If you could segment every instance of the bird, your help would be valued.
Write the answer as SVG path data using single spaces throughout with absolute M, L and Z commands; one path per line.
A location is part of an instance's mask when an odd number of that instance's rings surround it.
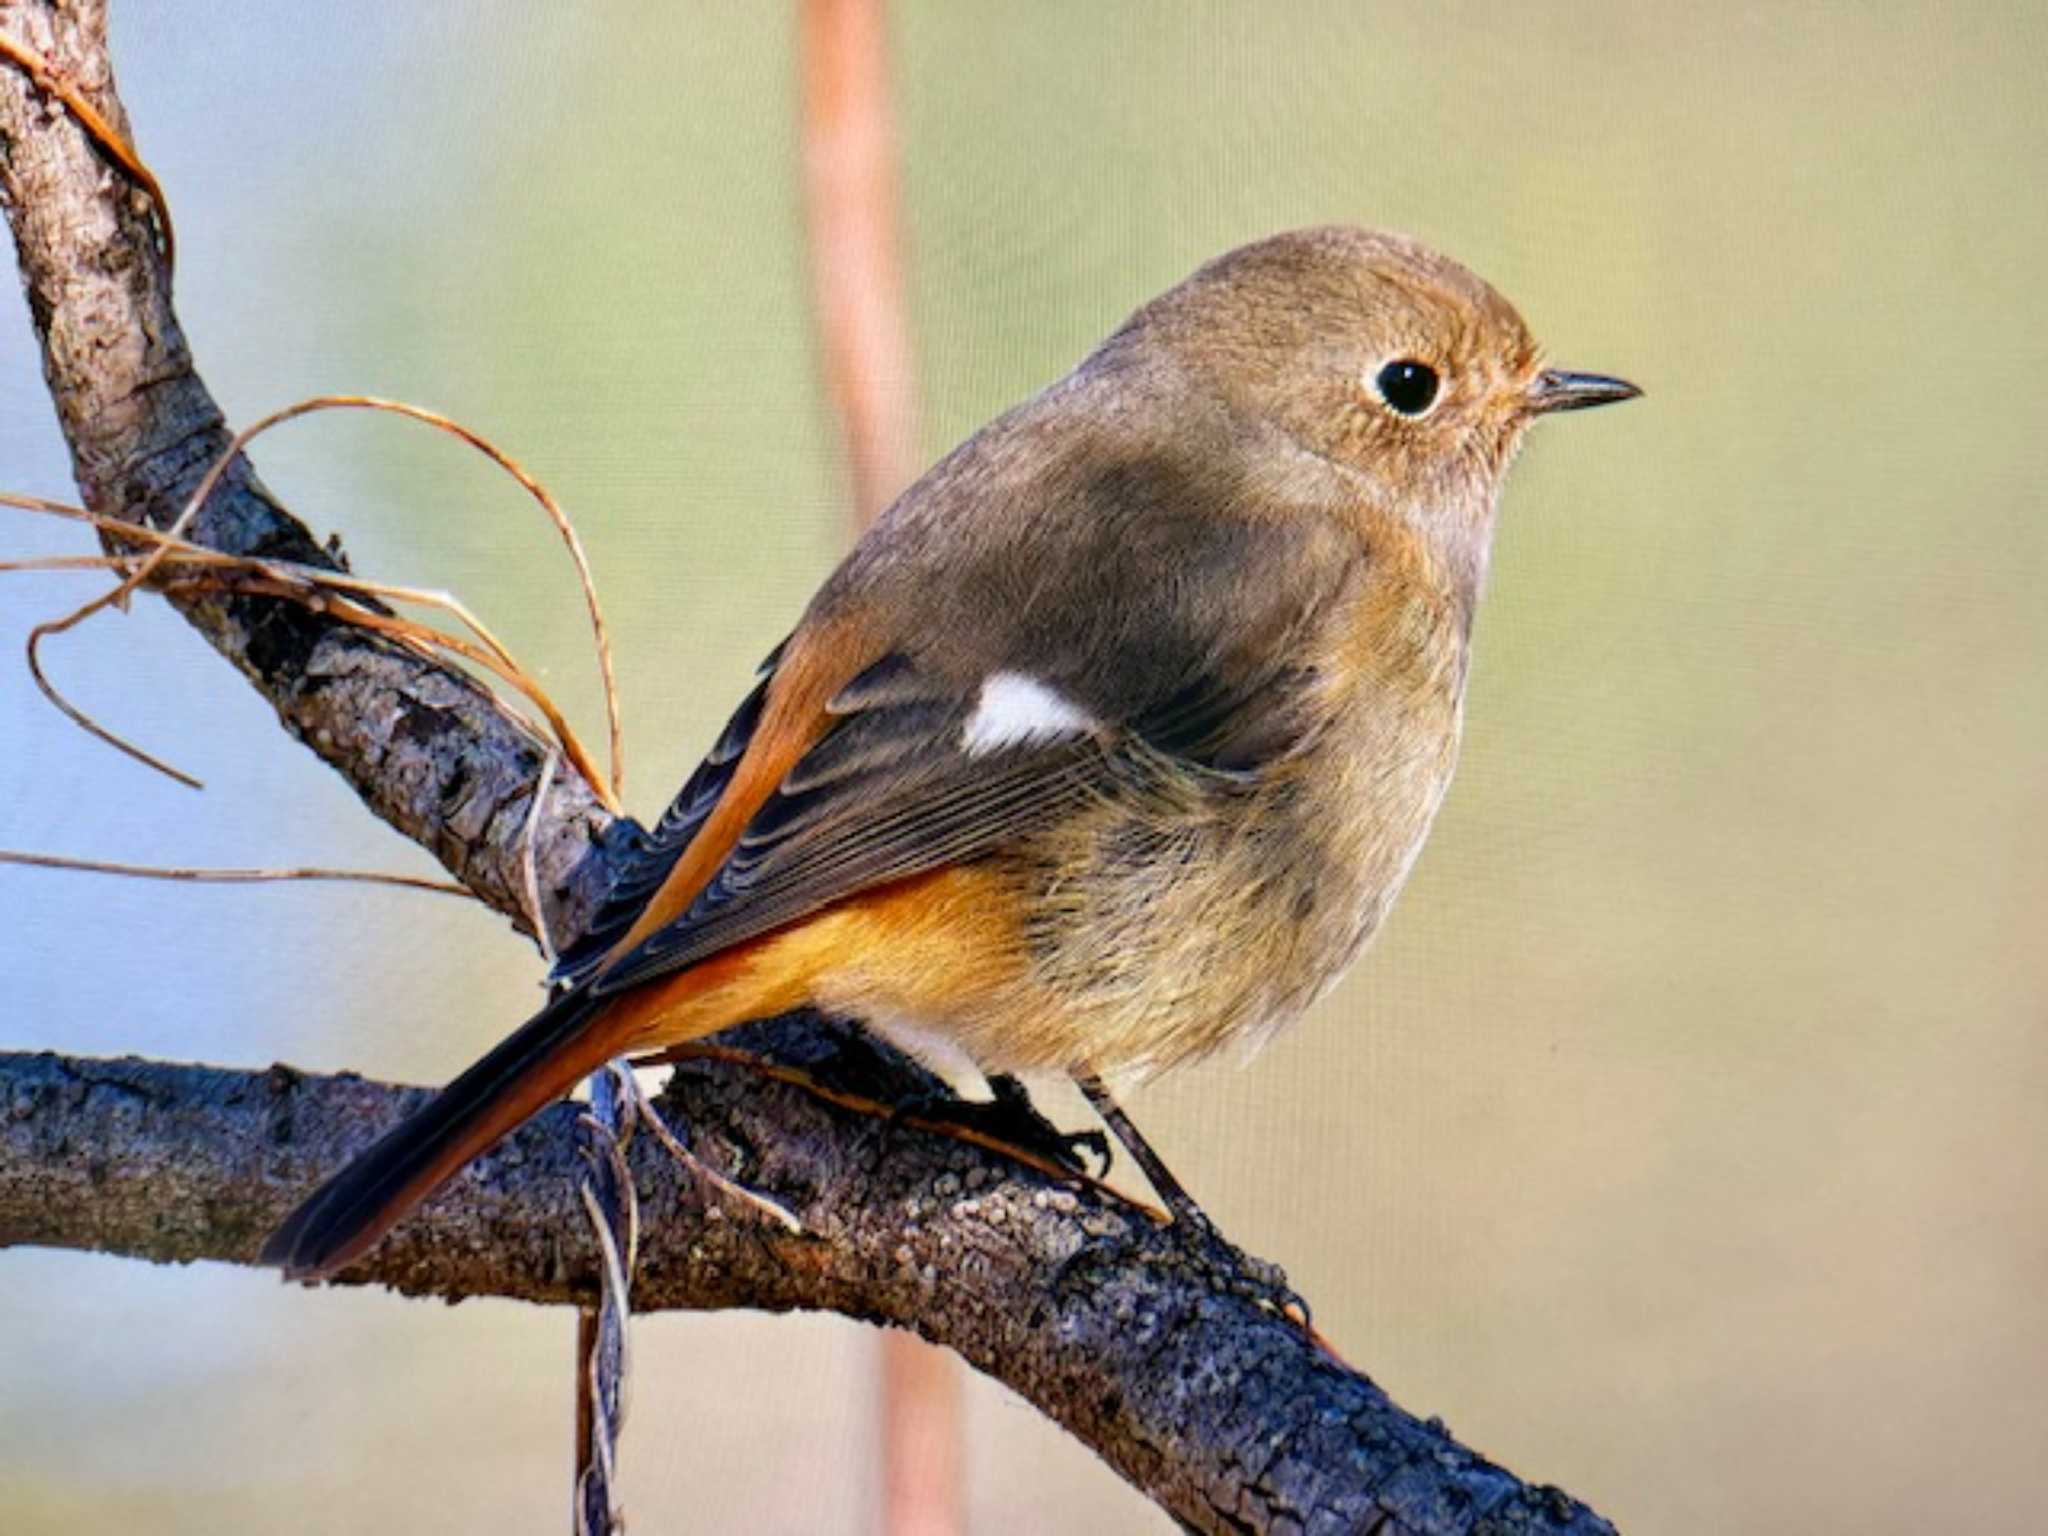
M 1254 1046 L 1300 1015 L 1343 974 L 1387 916 L 1451 782 L 1461 735 L 1471 642 L 1504 476 L 1535 419 L 1637 397 L 1627 380 L 1550 366 L 1512 304 L 1456 261 L 1402 235 L 1329 225 L 1285 232 L 1227 251 L 1139 308 L 1069 374 L 968 437 L 891 504 L 823 584 L 665 813 L 626 861 L 589 931 L 559 959 L 556 991 L 536 1015 L 306 1198 L 267 1241 L 261 1259 L 299 1278 L 326 1276 L 356 1259 L 466 1164 L 605 1063 L 806 1006 L 858 1020 L 925 1061 L 995 1076 L 1063 1071 L 1113 1113 L 1105 1078 L 1138 1080 L 1233 1045 Z

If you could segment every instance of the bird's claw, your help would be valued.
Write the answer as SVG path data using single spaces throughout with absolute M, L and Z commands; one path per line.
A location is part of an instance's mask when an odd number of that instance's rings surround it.
M 1081 1178 L 1099 1179 L 1108 1173 L 1112 1157 L 1109 1140 L 1101 1130 L 1065 1133 L 1039 1112 L 1017 1078 L 998 1074 L 988 1078 L 993 1096 L 988 1100 L 967 1100 L 946 1092 L 936 1092 L 897 1102 L 886 1121 L 890 1128 L 909 1122 L 965 1130 Z M 1093 1157 L 1094 1167 L 1085 1159 Z
M 1056 1264 L 1046 1286 L 1054 1294 L 1065 1288 L 1081 1269 L 1129 1264 L 1193 1263 L 1227 1292 L 1243 1298 L 1297 1325 L 1306 1333 L 1314 1333 L 1308 1302 L 1292 1288 L 1282 1267 L 1250 1255 L 1225 1239 L 1199 1207 L 1177 1213 L 1172 1223 L 1163 1230 L 1134 1224 L 1121 1231 L 1090 1236 Z

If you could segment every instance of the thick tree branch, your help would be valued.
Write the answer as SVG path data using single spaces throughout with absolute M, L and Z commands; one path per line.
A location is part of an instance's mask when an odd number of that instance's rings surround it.
M 1115 1198 L 1047 1179 L 994 1154 L 850 1113 L 726 1063 L 681 1069 L 667 1103 L 716 1164 L 797 1209 L 807 1230 L 792 1238 L 746 1211 L 711 1202 L 645 1137 L 632 1154 L 651 1217 L 635 1292 L 638 1306 L 821 1308 L 917 1329 L 1017 1389 L 1190 1527 L 1205 1531 L 1595 1532 L 1611 1528 L 1562 1494 L 1528 1487 L 1410 1415 L 1246 1295 L 1246 1275 L 1184 1230 L 1163 1230 Z M 263 1234 L 295 1198 L 418 1100 L 417 1092 L 353 1078 L 0 1055 L 0 1243 L 91 1248 L 160 1260 L 249 1262 Z M 109 514 L 165 525 L 230 437 L 185 348 L 141 197 L 23 72 L 0 62 L 0 184 L 52 395 L 86 503 Z M 523 830 L 542 755 L 525 730 L 467 678 L 293 605 L 263 598 L 178 598 L 179 610 L 273 703 L 284 725 L 347 778 L 375 814 L 420 842 L 487 902 L 518 918 Z M 579 1209 L 571 1111 L 557 1108 L 511 1139 L 343 1278 L 418 1293 L 588 1301 L 596 1259 Z M 599 897 L 624 827 L 610 823 L 585 786 L 558 778 L 539 815 L 538 865 L 554 931 L 577 932 Z M 125 131 L 104 47 L 104 4 L 0 3 L 0 28 L 36 49 Z M 751 1030 L 754 1045 L 886 1101 L 916 1085 L 915 1070 L 844 1030 L 801 1018 Z M 219 548 L 320 563 L 328 556 L 241 463 L 198 523 L 195 536 Z
M 1370 1381 L 1307 1344 L 1298 1328 L 1245 1294 L 1243 1273 L 1217 1263 L 1195 1236 L 1101 1191 L 1056 1180 L 963 1143 L 848 1111 L 729 1063 L 683 1066 L 661 1103 L 714 1167 L 787 1204 L 805 1225 L 800 1237 L 703 1189 L 649 1137 L 636 1138 L 629 1153 L 648 1217 L 635 1290 L 637 1308 L 818 1308 L 919 1330 L 1045 1408 L 1192 1528 L 1212 1531 L 1600 1532 L 1610 1527 L 1556 1491 L 1531 1489 L 1395 1406 Z M 308 1185 L 425 1097 L 424 1091 L 341 1077 L 0 1054 L 0 1242 L 94 1248 L 164 1260 L 249 1262 L 264 1234 Z M 598 1256 L 576 1201 L 575 1109 L 564 1104 L 528 1125 L 341 1278 L 451 1299 L 484 1294 L 555 1303 L 591 1300 Z M 914 1072 L 852 1031 L 813 1023 L 756 1026 L 740 1044 L 799 1055 L 838 1085 L 889 1101 L 917 1088 Z

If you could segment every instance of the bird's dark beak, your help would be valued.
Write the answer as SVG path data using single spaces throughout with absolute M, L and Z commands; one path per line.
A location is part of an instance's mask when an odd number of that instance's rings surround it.
M 1633 384 L 1615 377 L 1547 368 L 1538 375 L 1528 393 L 1529 410 L 1534 414 L 1579 410 L 1627 400 L 1641 396 L 1642 390 Z

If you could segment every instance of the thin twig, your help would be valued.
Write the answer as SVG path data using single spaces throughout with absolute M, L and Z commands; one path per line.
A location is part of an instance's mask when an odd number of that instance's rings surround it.
M 578 1381 L 576 1422 L 589 1428 L 588 1442 L 578 1447 L 579 1462 L 574 1505 L 574 1528 L 578 1535 L 616 1532 L 624 1526 L 617 1499 L 616 1450 L 624 1419 L 631 1276 L 637 1262 L 639 1225 L 637 1195 L 625 1149 L 635 1127 L 633 1099 L 621 1096 L 609 1069 L 591 1079 L 591 1106 L 580 1122 L 590 1138 L 582 1150 L 591 1167 L 578 1192 L 602 1255 L 601 1290 L 595 1326 L 579 1319 L 579 1347 L 586 1351 Z
M 593 778 L 595 766 L 552 698 L 521 668 L 506 665 L 486 648 L 416 622 L 377 612 L 349 601 L 346 597 L 308 591 L 295 582 L 280 582 L 264 577 L 249 577 L 230 572 L 219 578 L 218 584 L 249 594 L 279 597 L 300 602 L 358 627 L 375 631 L 428 656 L 437 648 L 452 653 L 496 675 L 518 691 L 542 713 L 550 731 L 602 801 L 610 794 L 601 779 Z
M 422 589 L 362 578 L 350 572 L 268 557 L 232 555 L 152 528 L 63 503 L 0 490 L 0 504 L 90 524 L 105 535 L 169 548 L 168 561 L 175 565 L 202 565 L 259 573 L 284 582 L 299 581 L 308 586 L 439 608 L 453 615 L 507 666 L 518 667 L 510 652 L 466 605 L 444 589 Z M 0 562 L 0 570 L 95 568 L 128 572 L 139 554 L 105 554 L 97 556 L 70 556 Z
M 476 899 L 470 888 L 455 882 L 389 872 L 348 870 L 315 866 L 272 868 L 239 868 L 156 866 L 0 849 L 0 863 L 53 869 L 149 879 L 232 884 L 284 881 L 346 881 L 415 889 Z
M 142 560 L 124 574 L 115 586 L 61 617 L 32 626 L 26 641 L 26 660 L 32 679 L 50 702 L 83 729 L 132 758 L 195 790 L 203 787 L 202 782 L 109 730 L 71 704 L 51 683 L 42 669 L 39 652 L 44 637 L 65 632 L 108 606 L 123 605 L 168 557 L 172 546 L 168 541 L 157 544 Z M 264 418 L 237 435 L 209 468 L 167 531 L 170 540 L 180 540 L 246 442 L 291 414 L 296 407 Z
M 1164 1211 L 1086 1172 L 1063 1165 L 973 1126 L 905 1111 L 899 1103 L 887 1102 L 829 1085 L 800 1069 L 774 1062 L 747 1051 L 698 1039 L 628 1059 L 631 1066 L 643 1069 L 670 1067 L 694 1060 L 717 1062 L 735 1066 L 771 1081 L 796 1087 L 830 1105 L 863 1116 L 883 1120 L 995 1153 L 1046 1177 L 1094 1189 L 1164 1227 L 1172 1220 Z
M 609 1066 L 635 1100 L 638 1119 L 645 1124 L 665 1150 L 695 1176 L 731 1199 L 752 1209 L 781 1226 L 792 1235 L 803 1235 L 802 1221 L 790 1210 L 778 1202 L 731 1179 L 702 1161 L 669 1127 L 630 1063 L 616 1060 Z
M 541 900 L 537 854 L 537 837 L 547 793 L 551 787 L 560 757 L 559 751 L 551 747 L 538 775 L 522 834 L 521 868 L 524 893 L 533 934 L 547 967 L 551 970 L 558 955 Z
M 392 413 L 417 420 L 462 440 L 514 478 L 545 511 L 572 558 L 591 624 L 603 688 L 607 718 L 610 765 L 608 808 L 618 814 L 624 779 L 623 736 L 610 637 L 582 541 L 566 512 L 545 486 L 516 460 L 479 433 L 440 413 L 404 402 L 366 395 L 332 395 L 316 397 L 284 410 L 255 430 L 314 410 L 331 409 L 362 409 Z M 605 784 L 592 783 L 593 789 L 604 790 Z
M 125 570 L 133 560 L 128 555 L 72 555 L 0 560 L 0 573 L 40 573 L 77 570 Z
M 135 760 L 194 790 L 203 789 L 203 781 L 149 752 L 102 725 L 69 701 L 48 678 L 42 667 L 39 652 L 41 639 L 48 634 L 62 632 L 106 603 L 95 602 L 54 623 L 39 624 L 30 630 L 25 647 L 25 661 L 32 680 L 47 700 L 77 726 Z

